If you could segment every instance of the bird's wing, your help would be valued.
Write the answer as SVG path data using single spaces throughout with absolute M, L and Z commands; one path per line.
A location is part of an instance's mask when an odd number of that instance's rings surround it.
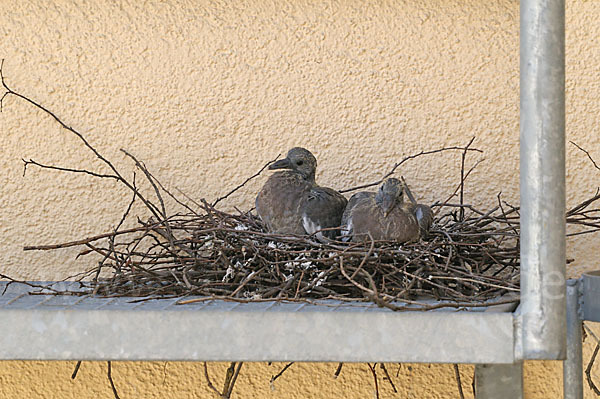
M 340 227 L 342 215 L 348 201 L 345 197 L 333 189 L 315 186 L 307 194 L 302 210 L 302 218 L 304 228 L 309 235 L 323 229 L 328 228 Z M 324 236 L 332 239 L 336 237 L 339 232 L 335 230 L 331 230 L 322 232 Z
M 420 228 L 421 236 L 425 236 L 429 230 L 433 222 L 433 213 L 430 207 L 426 205 L 420 204 L 416 204 L 413 209 L 414 214 L 418 222 Z
M 375 197 L 375 193 L 371 192 L 360 192 L 351 196 L 343 213 L 341 224 L 342 228 L 342 236 L 352 236 L 353 230 L 353 222 L 352 218 L 354 210 L 358 204 L 365 200 L 370 199 Z
M 278 233 L 303 235 L 304 231 L 301 218 L 301 206 L 306 193 L 310 190 L 311 185 L 303 180 L 299 175 L 283 171 L 271 175 L 257 196 L 255 203 L 257 212 L 269 231 Z

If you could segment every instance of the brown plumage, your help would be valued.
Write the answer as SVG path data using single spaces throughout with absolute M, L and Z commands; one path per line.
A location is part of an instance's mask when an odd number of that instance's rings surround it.
M 354 241 L 362 241 L 371 239 L 378 240 L 391 240 L 402 242 L 415 241 L 426 234 L 433 220 L 433 214 L 430 208 L 425 205 L 406 203 L 403 200 L 404 187 L 398 179 L 390 178 L 384 181 L 377 193 L 369 192 L 360 192 L 351 197 L 342 218 L 342 234 L 349 237 Z
M 315 175 L 317 163 L 316 159 L 310 151 L 296 146 L 290 150 L 285 158 L 270 165 L 268 169 L 285 169 L 271 175 L 256 198 L 256 206 L 257 212 L 270 232 L 301 235 L 314 233 L 322 229 L 339 227 L 341 223 L 341 218 L 347 202 L 345 197 L 333 189 L 318 186 L 315 181 Z M 323 236 L 334 239 L 339 234 L 339 230 L 329 230 L 316 234 L 320 240 Z

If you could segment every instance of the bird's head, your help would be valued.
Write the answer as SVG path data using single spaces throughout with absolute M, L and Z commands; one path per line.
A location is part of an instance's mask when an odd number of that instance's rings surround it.
M 383 182 L 378 191 L 375 198 L 376 203 L 378 204 L 386 217 L 393 210 L 395 206 L 403 204 L 403 186 L 401 182 L 397 179 L 393 178 L 388 178 Z
M 269 166 L 269 169 L 288 169 L 300 174 L 305 180 L 314 182 L 317 164 L 317 160 L 310 151 L 300 147 L 293 147 L 287 154 L 286 158 L 276 161 Z

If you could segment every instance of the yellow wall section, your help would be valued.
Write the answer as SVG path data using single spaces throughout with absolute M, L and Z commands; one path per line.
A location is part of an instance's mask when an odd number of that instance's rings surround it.
M 71 125 L 85 133 L 92 144 L 129 175 L 134 168 L 118 149 L 132 150 L 170 188 L 179 187 L 195 198 L 215 199 L 288 148 L 299 144 L 313 150 L 319 161 L 318 182 L 339 189 L 376 179 L 401 157 L 424 150 L 464 143 L 477 135 L 476 146 L 486 151 L 485 160 L 469 178 L 467 201 L 489 207 L 500 190 L 508 201 L 518 202 L 518 1 L 353 0 L 147 1 L 124 0 L 119 2 L 2 0 L 0 4 L 0 57 L 4 57 L 8 84 L 45 105 Z M 0 116 L 0 233 L 0 271 L 22 279 L 59 279 L 91 266 L 85 260 L 75 261 L 76 250 L 36 253 L 22 252 L 23 245 L 61 242 L 109 230 L 118 222 L 130 196 L 126 190 L 108 181 L 30 169 L 23 178 L 21 158 L 33 158 L 44 163 L 106 171 L 105 167 L 49 118 L 16 98 L 7 98 Z M 567 1 L 567 139 L 578 142 L 600 161 L 599 121 L 600 1 Z M 372 378 L 364 365 L 348 366 L 337 381 L 331 378 L 335 364 L 295 364 L 271 392 L 268 381 L 279 367 L 254 364 L 245 366 L 234 397 L 297 397 L 296 390 L 303 391 L 302 397 L 372 397 Z M 69 380 L 74 362 L 0 362 L 0 396 L 7 398 L 111 397 L 102 363 L 85 363 L 77 380 Z M 164 374 L 164 363 L 115 363 L 115 380 L 123 397 L 206 397 L 208 393 L 200 363 L 169 363 Z M 400 172 L 425 203 L 442 198 L 457 184 L 459 158 L 452 153 L 408 163 Z M 396 383 L 402 393 L 398 397 L 431 398 L 457 398 L 451 365 L 415 365 L 403 366 Z M 568 204 L 590 196 L 598 184 L 598 173 L 577 149 L 567 146 Z M 527 398 L 559 397 L 561 382 L 559 363 L 527 363 L 526 380 Z M 570 277 L 596 267 L 599 238 L 588 236 L 569 240 Z M 233 196 L 224 206 L 249 208 L 264 176 Z M 382 383 L 382 397 L 391 397 L 388 384 Z M 472 370 L 464 366 L 466 382 Z
M 334 379 L 337 363 L 295 363 L 271 386 L 269 380 L 281 370 L 285 363 L 274 363 L 270 366 L 265 363 L 248 363 L 243 366 L 232 397 L 248 399 L 277 398 L 285 399 L 306 398 L 336 398 L 357 399 L 374 398 L 375 391 L 373 377 L 366 364 L 345 364 L 339 377 Z M 75 381 L 70 378 L 76 362 L 3 362 L 0 371 L 0 398 L 114 398 L 107 376 L 107 362 L 84 362 Z M 202 363 L 162 362 L 142 362 L 138 363 L 112 362 L 112 377 L 121 398 L 206 398 L 217 397 L 207 386 Z M 380 399 L 397 398 L 420 399 L 426 398 L 457 399 L 459 395 L 452 365 L 446 364 L 385 364 L 398 392 L 394 393 L 390 384 L 383 380 L 383 371 L 377 366 Z M 561 369 L 556 362 L 542 362 L 537 364 L 527 363 L 525 369 L 527 398 L 555 398 L 560 396 L 559 390 Z M 209 375 L 214 386 L 221 390 L 227 363 L 210 363 Z M 462 365 L 460 371 L 465 398 L 473 398 L 471 387 L 473 367 L 469 365 Z

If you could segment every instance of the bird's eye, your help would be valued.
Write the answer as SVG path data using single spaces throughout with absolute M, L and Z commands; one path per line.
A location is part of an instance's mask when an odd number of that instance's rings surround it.
M 300 160 L 295 163 L 299 166 L 303 165 L 303 161 L 301 160 Z

